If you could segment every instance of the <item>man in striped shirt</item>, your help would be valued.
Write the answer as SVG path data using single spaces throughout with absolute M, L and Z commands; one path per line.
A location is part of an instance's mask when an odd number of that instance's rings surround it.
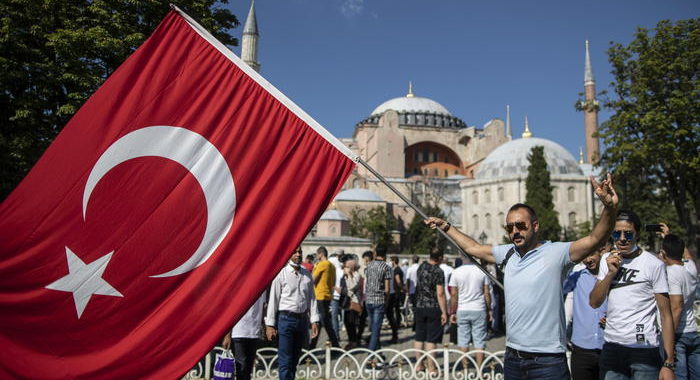
M 387 304 L 390 288 L 391 272 L 391 267 L 385 262 L 386 256 L 386 248 L 381 246 L 376 248 L 374 260 L 370 261 L 365 270 L 365 276 L 366 280 L 365 285 L 366 307 L 370 320 L 371 336 L 369 346 L 369 350 L 376 350 L 380 348 L 380 344 L 379 340 L 381 327 L 385 312 L 385 305 Z

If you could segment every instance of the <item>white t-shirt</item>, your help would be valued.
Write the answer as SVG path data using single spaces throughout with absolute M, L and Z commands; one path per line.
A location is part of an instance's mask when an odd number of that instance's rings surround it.
M 698 276 L 697 268 L 695 262 L 692 260 L 685 260 L 685 259 L 681 261 L 683 261 L 683 265 L 686 270 L 695 278 L 699 277 Z
M 408 285 L 409 293 L 410 294 L 414 294 L 415 292 L 415 287 L 417 283 L 417 270 L 419 266 L 419 263 L 414 263 L 408 268 L 405 279 Z
M 263 292 L 256 302 L 252 305 L 245 315 L 241 318 L 233 328 L 231 332 L 231 338 L 260 338 L 262 333 L 262 325 L 263 321 L 262 316 L 263 306 L 266 300 L 267 291 L 263 291 Z
M 656 309 L 655 294 L 668 293 L 668 288 L 665 264 L 650 252 L 644 251 L 638 256 L 631 259 L 623 259 L 621 267 L 611 285 L 608 297 L 607 319 L 605 331 L 605 341 L 635 348 L 658 347 L 657 327 L 655 317 Z M 608 272 L 606 260 L 610 253 L 606 253 L 602 258 L 598 276 L 598 280 L 602 280 Z
M 678 265 L 671 265 L 666 267 L 669 289 L 669 295 L 682 295 L 683 299 L 683 308 L 676 331 L 678 333 L 693 332 L 697 332 L 697 325 L 694 317 L 693 306 L 695 298 L 695 293 L 697 282 L 697 278 L 690 273 L 684 266 Z
M 448 289 L 449 280 L 452 273 L 454 269 L 450 266 L 444 263 L 439 265 L 443 272 L 445 280 L 444 289 L 447 301 L 450 301 L 451 295 Z
M 484 286 L 489 284 L 488 277 L 472 263 L 466 263 L 453 271 L 449 282 L 449 286 L 458 288 L 458 311 L 485 311 Z
M 341 284 L 341 280 L 344 274 L 342 264 L 336 256 L 327 259 L 331 262 L 335 268 L 336 273 L 335 278 L 335 282 L 333 293 L 333 300 L 340 300 L 340 294 L 335 288 L 340 288 Z

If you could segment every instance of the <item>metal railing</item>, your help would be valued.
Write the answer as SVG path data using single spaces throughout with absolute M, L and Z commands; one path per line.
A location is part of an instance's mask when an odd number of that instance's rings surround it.
M 428 351 L 413 349 L 397 350 L 388 348 L 372 351 L 365 348 L 346 350 L 331 347 L 328 342 L 324 348 L 303 351 L 297 370 L 297 379 L 336 379 L 340 380 L 359 379 L 383 379 L 387 378 L 401 380 L 415 379 L 420 380 L 475 380 L 479 379 L 490 380 L 503 380 L 503 363 L 504 351 L 492 352 L 473 350 L 465 353 L 446 344 L 441 348 Z M 254 379 L 278 379 L 277 348 L 262 348 L 257 351 L 253 375 Z M 223 348 L 217 347 L 194 368 L 187 373 L 183 380 L 210 379 L 216 354 L 223 352 Z M 484 353 L 482 365 L 477 368 L 476 353 Z

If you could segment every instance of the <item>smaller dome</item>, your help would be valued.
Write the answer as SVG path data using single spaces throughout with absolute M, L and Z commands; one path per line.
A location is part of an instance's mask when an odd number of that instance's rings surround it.
M 373 192 L 369 190 L 360 188 L 352 188 L 341 192 L 336 196 L 335 201 L 349 201 L 372 202 L 385 202 L 380 196 Z
M 574 158 L 565 148 L 555 142 L 545 139 L 532 137 L 513 140 L 498 147 L 489 154 L 480 165 L 475 177 L 477 179 L 489 179 L 506 178 L 521 175 L 527 175 L 529 163 L 528 156 L 534 146 L 543 146 L 546 163 L 549 171 L 551 175 L 583 175 L 583 172 Z
M 349 220 L 347 216 L 342 212 L 338 210 L 326 210 L 321 216 L 319 220 L 336 220 L 345 221 Z
M 370 115 L 371 116 L 382 114 L 388 110 L 394 110 L 400 113 L 405 112 L 418 112 L 433 113 L 452 116 L 452 115 L 444 106 L 433 100 L 428 98 L 412 96 L 410 97 L 406 96 L 391 99 L 378 106 Z

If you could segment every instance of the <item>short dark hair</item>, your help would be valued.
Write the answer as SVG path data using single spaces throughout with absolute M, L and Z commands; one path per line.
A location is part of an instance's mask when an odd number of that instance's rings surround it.
M 434 260 L 435 261 L 440 261 L 443 256 L 443 252 L 441 250 L 437 248 L 433 248 L 430 253 L 430 259 Z
M 308 255 L 304 258 L 309 261 L 313 261 L 314 259 L 314 255 L 308 254 L 310 255 Z
M 390 259 L 392 262 L 398 265 L 399 264 L 399 260 L 398 256 L 392 256 Z
M 386 246 L 382 245 L 378 245 L 375 249 L 376 255 L 376 257 L 379 257 L 386 258 L 386 254 L 387 250 Z
M 638 233 L 640 232 L 641 220 L 638 215 L 631 210 L 627 209 L 620 209 L 617 214 L 616 221 L 627 221 L 633 224 L 636 232 Z
M 418 255 L 414 255 L 412 258 L 412 262 L 415 263 L 419 263 L 420 259 Z
M 662 243 L 662 247 L 666 255 L 671 259 L 681 261 L 685 247 L 684 241 L 676 235 L 670 234 L 664 237 Z
M 371 259 L 373 259 L 373 252 L 371 251 L 365 251 L 364 253 L 363 251 L 362 258 L 366 258 L 367 257 Z
M 317 249 L 317 253 L 321 253 L 325 256 L 323 257 L 328 257 L 328 252 L 325 246 L 321 246 Z
M 533 222 L 538 220 L 538 219 L 537 215 L 534 209 L 530 206 L 524 203 L 517 203 L 510 207 L 510 208 L 507 213 L 511 213 L 513 211 L 521 209 L 526 209 L 530 215 L 532 223 Z

